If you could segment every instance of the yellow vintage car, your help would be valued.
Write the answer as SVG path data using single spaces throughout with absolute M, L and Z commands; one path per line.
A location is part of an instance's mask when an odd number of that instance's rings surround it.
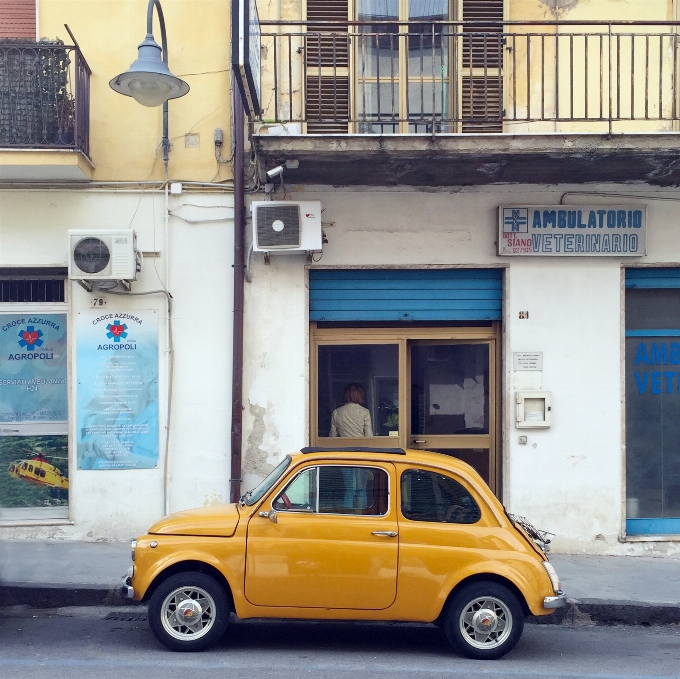
M 239 503 L 180 512 L 163 518 L 131 544 L 133 562 L 122 589 L 124 596 L 149 603 L 149 624 L 157 640 L 173 651 L 195 651 L 214 645 L 226 630 L 232 611 L 240 618 L 257 618 L 426 622 L 441 625 L 452 645 L 469 658 L 498 659 L 514 647 L 522 633 L 525 615 L 546 616 L 566 603 L 557 575 L 546 557 L 542 536 L 529 523 L 510 517 L 479 475 L 464 462 L 442 454 L 394 448 L 305 448 L 299 453 L 289 455 L 254 489 L 242 496 Z

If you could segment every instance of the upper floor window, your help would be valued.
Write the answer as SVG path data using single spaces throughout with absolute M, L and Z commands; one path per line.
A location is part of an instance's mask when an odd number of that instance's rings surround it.
M 307 53 L 306 105 L 307 131 L 311 133 L 357 132 L 382 134 L 475 131 L 500 132 L 502 114 L 503 0 L 332 0 L 307 0 L 308 21 L 343 21 L 355 17 L 359 25 L 346 27 L 308 25 Z M 477 22 L 472 24 L 445 23 L 461 20 Z M 348 127 L 348 120 L 356 120 L 353 130 Z
M 36 40 L 36 0 L 0 0 L 0 39 L 4 38 L 21 39 L 32 42 Z
M 481 517 L 480 508 L 470 493 L 457 481 L 441 474 L 424 470 L 413 469 L 404 471 L 401 477 L 401 509 L 403 516 L 407 519 L 416 521 L 441 522 L 467 524 L 476 523 Z
M 388 475 L 385 470 L 375 467 L 336 465 L 325 465 L 306 469 L 297 475 L 273 503 L 273 508 L 278 511 L 298 511 L 314 513 L 365 515 L 385 515 L 388 510 Z

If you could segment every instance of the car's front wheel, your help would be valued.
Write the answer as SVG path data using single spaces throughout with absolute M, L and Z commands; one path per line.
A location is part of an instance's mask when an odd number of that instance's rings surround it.
M 149 622 L 152 632 L 161 643 L 172 651 L 198 651 L 213 645 L 222 637 L 228 623 L 230 613 L 229 600 L 223 586 L 211 576 L 198 572 L 182 572 L 174 575 L 162 582 L 153 594 L 149 603 Z
M 503 585 L 493 582 L 477 582 L 463 587 L 452 599 L 445 618 L 445 631 L 448 639 L 453 646 L 468 657 L 478 659 L 497 659 L 508 653 L 518 642 L 522 634 L 524 623 L 524 612 L 515 594 Z

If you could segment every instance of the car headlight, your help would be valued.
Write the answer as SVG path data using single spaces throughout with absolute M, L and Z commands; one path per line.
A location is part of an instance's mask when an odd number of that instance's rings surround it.
M 555 594 L 561 594 L 562 590 L 561 583 L 557 574 L 554 568 L 551 563 L 547 561 L 543 561 L 542 564 L 548 575 L 550 579 Z
M 131 556 L 133 563 L 135 560 L 135 552 L 137 544 L 137 540 L 133 539 L 132 541 L 131 539 Z

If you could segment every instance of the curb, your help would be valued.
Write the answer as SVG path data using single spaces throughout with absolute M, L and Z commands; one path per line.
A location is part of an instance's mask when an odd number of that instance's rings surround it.
M 593 599 L 569 599 L 567 604 L 564 608 L 556 610 L 553 615 L 536 617 L 532 616 L 527 617 L 526 622 L 531 624 L 576 626 L 593 625 L 630 625 L 653 626 L 676 624 L 680 624 L 680 603 L 661 603 L 639 602 Z
M 527 624 L 576 626 L 595 625 L 627 625 L 654 626 L 674 624 L 680 626 L 680 603 L 656 603 L 590 599 L 569 599 L 567 605 L 548 616 L 526 617 Z M 109 588 L 93 585 L 71 586 L 22 583 L 2 583 L 0 587 L 0 600 L 3 606 L 28 606 L 32 608 L 58 608 L 70 606 L 100 606 L 109 607 L 137 605 L 137 602 L 122 598 L 118 584 Z
M 69 606 L 129 606 L 137 603 L 121 597 L 119 585 L 108 588 L 92 585 L 74 585 L 70 586 L 21 583 L 1 583 L 0 588 L 0 600 L 3 606 L 18 606 L 23 605 L 35 608 L 57 608 Z

